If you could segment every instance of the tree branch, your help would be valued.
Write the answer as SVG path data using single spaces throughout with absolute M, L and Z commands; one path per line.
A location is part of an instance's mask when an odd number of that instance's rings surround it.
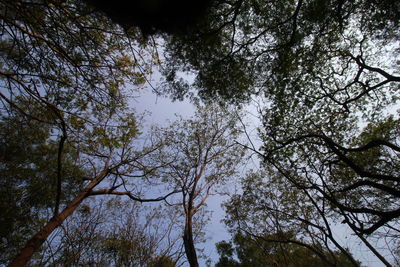
M 156 198 L 152 198 L 148 199 L 137 197 L 139 196 L 134 196 L 131 192 L 127 191 L 123 192 L 117 192 L 113 190 L 115 189 L 105 189 L 101 190 L 92 191 L 88 194 L 91 196 L 100 195 L 112 195 L 127 196 L 131 199 L 142 203 L 147 202 L 151 202 L 166 201 L 167 198 L 172 195 L 181 192 L 181 190 L 175 190 L 163 196 Z

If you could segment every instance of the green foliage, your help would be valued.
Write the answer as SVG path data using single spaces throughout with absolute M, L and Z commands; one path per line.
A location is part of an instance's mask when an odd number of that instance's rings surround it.
M 243 193 L 234 195 L 225 203 L 226 215 L 225 222 L 234 235 L 233 242 L 249 241 L 249 249 L 237 249 L 236 253 L 239 260 L 241 259 L 241 251 L 245 251 L 246 261 L 257 260 L 260 265 L 267 263 L 273 265 L 272 260 L 284 266 L 286 260 L 295 265 L 300 263 L 307 267 L 307 261 L 303 262 L 297 255 L 302 255 L 306 258 L 315 258 L 315 263 L 329 266 L 340 261 L 347 262 L 348 266 L 358 265 L 349 252 L 333 236 L 334 227 L 340 227 L 334 222 L 338 215 L 326 204 L 326 200 L 310 189 L 301 176 L 295 178 L 298 180 L 292 180 L 276 172 L 272 170 L 258 173 L 250 173 L 242 181 Z M 275 255 L 263 258 L 271 253 Z
M 88 119 L 86 115 L 90 112 L 92 117 L 104 113 L 105 109 L 119 108 L 124 105 L 127 85 L 133 86 L 137 91 L 145 81 L 145 76 L 151 72 L 151 67 L 156 59 L 150 46 L 140 40 L 133 30 L 128 33 L 107 19 L 96 13 L 82 1 L 71 1 L 59 3 L 48 3 L 48 1 L 20 1 L 14 2 L 0 1 L 0 6 L 3 11 L 1 17 L 3 34 L 0 43 L 0 51 L 3 61 L 0 75 L 2 88 L 8 93 L 3 94 L 2 98 L 9 102 L 13 102 L 9 95 L 20 95 L 33 98 L 43 105 L 52 105 L 66 114 Z
M 72 199 L 85 190 L 86 186 L 103 167 L 106 161 L 117 166 L 122 173 L 130 174 L 140 172 L 140 165 L 133 167 L 132 162 L 141 157 L 141 152 L 133 148 L 133 143 L 139 133 L 135 118 L 132 113 L 125 114 L 113 108 L 113 113 L 117 112 L 118 117 L 111 116 L 99 117 L 97 121 L 101 127 L 85 120 L 76 120 L 64 121 L 66 130 L 62 133 L 54 117 L 53 109 L 37 106 L 35 102 L 30 105 L 30 116 L 24 116 L 10 108 L 11 114 L 2 118 L 0 125 L 1 148 L 0 153 L 1 181 L 1 247 L 2 255 L 1 262 L 6 263 L 10 260 L 33 234 L 40 230 L 54 214 L 54 209 L 59 198 L 60 210 L 67 206 Z M 67 136 L 66 141 L 61 147 L 60 141 L 63 136 Z M 16 102 L 20 107 L 24 107 L 23 102 Z M 113 175 L 111 173 L 102 180 Z M 116 181 L 115 177 L 110 179 Z M 111 241 L 110 246 L 114 246 Z
M 286 239 L 282 236 L 291 236 L 291 233 L 282 233 L 275 235 L 267 235 L 260 237 L 255 237 L 240 232 L 236 232 L 233 237 L 233 243 L 222 241 L 216 244 L 217 250 L 220 256 L 219 261 L 215 266 L 217 267 L 252 266 L 311 266 L 315 267 L 320 266 L 333 266 L 332 264 L 336 264 L 335 266 L 354 266 L 343 254 L 338 251 L 331 252 L 325 251 L 320 248 L 312 248 L 318 251 L 323 251 L 324 259 L 306 247 L 295 244 L 281 243 L 278 242 Z M 278 241 L 273 242 L 272 240 Z
M 176 265 L 175 261 L 173 261 L 170 257 L 164 256 L 158 256 L 150 263 L 149 267 L 175 267 Z
M 0 130 L 1 208 L 1 263 L 6 264 L 18 251 L 25 242 L 56 214 L 64 209 L 71 200 L 84 191 L 86 186 L 106 167 L 118 167 L 121 172 L 140 172 L 140 167 L 133 168 L 131 163 L 141 155 L 132 144 L 136 137 L 140 134 L 135 116 L 129 108 L 126 99 L 128 91 L 140 90 L 156 59 L 153 49 L 137 36 L 134 29 L 128 33 L 103 16 L 96 14 L 82 1 L 41 1 L 0 1 L 1 38 L 0 45 L 1 64 L 0 68 L 1 108 Z M 108 173 L 103 179 L 115 174 Z
M 56 197 L 57 161 L 58 142 L 52 135 L 52 127 L 48 125 L 43 125 L 34 120 L 22 116 L 17 113 L 9 117 L 3 117 L 0 122 L 0 170 L 1 174 L 0 189 L 1 206 L 0 211 L 0 235 L 2 256 L 0 262 L 4 263 L 23 245 L 27 238 L 40 228 L 48 214 L 54 206 Z M 63 168 L 62 174 L 63 178 L 62 184 L 63 188 L 61 199 L 64 204 L 68 202 L 72 196 L 78 192 L 83 183 L 82 177 L 88 174 L 84 167 L 80 165 L 77 152 L 72 146 L 66 145 L 62 162 Z M 30 109 L 34 110 L 32 104 Z
M 298 92 L 303 96 L 319 98 L 320 96 L 327 100 L 340 90 L 326 90 L 320 95 L 317 91 L 320 83 L 325 84 L 327 77 L 344 76 L 350 69 L 354 76 L 357 71 L 353 64 L 351 55 L 362 57 L 374 63 L 374 51 L 369 50 L 369 45 L 378 45 L 381 41 L 390 49 L 390 44 L 394 44 L 399 36 L 397 24 L 400 10 L 398 5 L 390 6 L 389 1 L 377 1 L 361 0 L 348 2 L 320 0 L 294 1 L 279 2 L 275 1 L 243 1 L 239 0 L 227 2 L 216 0 L 206 17 L 189 35 L 168 38 L 166 43 L 167 65 L 165 69 L 169 91 L 173 96 L 182 97 L 190 88 L 189 83 L 197 91 L 199 97 L 209 99 L 219 97 L 224 100 L 238 103 L 248 100 L 254 94 L 265 95 L 273 100 L 283 92 L 287 98 L 297 97 Z M 189 72 L 195 74 L 195 81 L 186 83 L 180 79 L 179 72 Z M 345 90 L 350 93 L 348 99 L 363 88 L 356 83 L 351 85 L 354 90 Z M 381 56 L 385 55 L 391 57 L 393 53 L 382 51 Z M 383 65 L 395 70 L 395 64 L 385 64 Z M 369 73 L 365 69 L 362 73 Z

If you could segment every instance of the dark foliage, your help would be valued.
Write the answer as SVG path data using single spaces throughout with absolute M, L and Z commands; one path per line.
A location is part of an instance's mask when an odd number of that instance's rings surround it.
M 175 0 L 171 1 L 163 0 L 139 0 L 129 1 L 125 0 L 107 1 L 103 0 L 99 1 L 93 0 L 87 0 L 89 3 L 108 16 L 115 22 L 127 29 L 133 26 L 139 27 L 143 34 L 146 35 L 157 33 L 179 34 L 184 32 L 189 28 L 194 26 L 201 18 L 212 0 L 199 0 L 193 1 Z

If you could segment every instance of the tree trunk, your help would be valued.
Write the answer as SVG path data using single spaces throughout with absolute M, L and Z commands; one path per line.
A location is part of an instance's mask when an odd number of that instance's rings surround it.
M 9 265 L 9 267 L 14 267 L 25 266 L 31 258 L 34 252 L 36 252 L 46 240 L 51 233 L 59 226 L 62 224 L 65 219 L 73 213 L 86 196 L 86 191 L 77 197 L 73 200 L 71 202 L 62 212 L 50 219 L 46 225 L 40 230 L 27 242 L 25 246 Z
M 19 267 L 24 266 L 28 263 L 32 256 L 40 247 L 46 240 L 51 233 L 64 222 L 64 220 L 70 216 L 82 202 L 85 198 L 89 196 L 91 190 L 104 179 L 109 170 L 105 169 L 96 177 L 80 192 L 78 196 L 73 199 L 62 212 L 52 217 L 43 228 L 36 233 L 26 244 L 24 248 L 22 248 L 17 256 L 13 259 L 9 265 L 9 267 Z
M 192 229 L 192 218 L 191 211 L 189 211 L 186 219 L 184 233 L 183 237 L 184 243 L 185 252 L 188 260 L 191 267 L 199 267 L 196 251 L 194 245 Z

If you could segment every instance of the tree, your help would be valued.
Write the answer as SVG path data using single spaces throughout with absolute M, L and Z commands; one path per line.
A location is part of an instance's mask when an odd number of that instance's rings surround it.
M 175 192 L 171 192 L 161 197 L 155 197 L 145 198 L 140 192 L 140 186 L 146 183 L 142 178 L 150 176 L 151 172 L 158 167 L 146 163 L 146 156 L 153 151 L 156 147 L 148 148 L 133 145 L 138 132 L 135 118 L 128 112 L 125 117 L 121 111 L 114 114 L 104 114 L 98 117 L 97 124 L 81 123 L 74 122 L 68 125 L 68 129 L 75 127 L 75 131 L 68 131 L 68 139 L 62 150 L 64 157 L 61 163 L 63 168 L 60 175 L 59 171 L 59 161 L 57 156 L 59 149 L 59 141 L 48 138 L 44 135 L 40 136 L 39 143 L 31 136 L 20 135 L 20 138 L 31 138 L 25 141 L 23 148 L 27 150 L 42 150 L 48 147 L 50 151 L 45 154 L 41 154 L 37 161 L 30 158 L 22 162 L 28 166 L 25 172 L 30 171 L 36 176 L 33 184 L 37 187 L 30 190 L 31 183 L 30 179 L 35 177 L 15 176 L 21 171 L 19 162 L 15 160 L 8 165 L 4 165 L 5 171 L 11 176 L 4 182 L 9 183 L 15 183 L 15 188 L 24 191 L 24 187 L 31 191 L 25 192 L 33 194 L 26 197 L 37 197 L 36 201 L 30 204 L 30 208 L 38 214 L 43 220 L 36 232 L 21 250 L 10 265 L 14 264 L 18 266 L 25 264 L 34 253 L 54 230 L 62 224 L 64 220 L 72 214 L 87 197 L 99 195 L 107 195 L 126 196 L 135 201 L 149 202 L 163 200 Z M 42 194 L 38 196 L 37 189 L 47 184 L 53 185 L 48 188 L 48 196 Z M 20 206 L 25 201 L 25 196 L 17 200 L 15 205 Z M 31 132 L 24 130 L 31 134 L 41 134 L 34 131 L 38 128 L 28 128 Z M 45 111 L 36 116 L 43 119 Z M 57 183 L 60 176 L 62 180 L 60 188 Z M 45 216 L 42 215 L 44 210 L 48 212 Z M 121 117 L 114 120 L 116 114 Z M 71 160 L 74 164 L 68 163 L 67 159 Z M 16 148 L 11 146 L 11 153 Z M 46 203 L 42 207 L 40 203 Z M 53 166 L 49 165 L 53 161 Z M 27 184 L 23 181 L 27 179 Z M 62 207 L 62 211 L 57 210 Z
M 171 213 L 169 209 L 147 206 L 128 200 L 122 201 L 118 198 L 109 198 L 98 201 L 86 201 L 78 210 L 76 215 L 69 217 L 53 236 L 42 252 L 40 260 L 36 260 L 35 264 L 42 265 L 47 264 L 51 265 L 76 266 L 99 265 L 108 266 L 151 266 L 158 263 L 170 261 L 170 266 L 174 266 L 180 259 L 183 253 L 179 233 L 174 229 L 177 224 L 177 214 Z
M 24 222 L 35 221 L 36 228 L 23 224 L 23 209 L 12 210 L 7 207 L 1 213 L 7 215 L 3 222 L 8 226 L 14 219 L 22 223 L 15 231 L 21 233 L 19 243 L 27 241 L 9 266 L 20 266 L 26 264 L 47 238 L 89 196 L 106 194 L 127 196 L 134 200 L 143 201 L 141 197 L 135 193 L 128 179 L 138 181 L 149 174 L 156 166 L 144 165 L 144 157 L 153 151 L 133 143 L 139 132 L 136 118 L 127 106 L 127 84 L 137 89 L 146 81 L 146 76 L 150 71 L 155 53 L 138 35 L 136 29 L 126 32 L 106 18 L 93 13 L 92 9 L 79 1 L 60 2 L 38 1 L 0 1 L 2 37 L 0 44 L 2 59 L 0 75 L 2 117 L 1 122 L 2 143 L 6 143 L 2 150 L 1 167 L 6 175 L 3 180 L 6 201 L 16 207 L 20 207 L 29 200 L 29 218 Z M 165 199 L 156 197 L 144 201 L 157 201 Z M 40 189 L 46 191 L 40 195 L 36 192 Z
M 356 57 L 361 39 L 364 47 L 368 43 L 388 47 L 400 37 L 397 29 L 400 13 L 398 5 L 391 6 L 392 1 L 378 1 L 362 0 L 349 2 L 343 1 L 310 0 L 290 1 L 283 3 L 272 1 L 212 1 L 212 3 L 205 19 L 186 36 L 171 36 L 166 39 L 166 47 L 167 65 L 165 69 L 166 78 L 174 97 L 180 97 L 188 92 L 189 88 L 197 89 L 201 98 L 212 98 L 219 96 L 225 100 L 236 102 L 247 101 L 252 94 L 261 94 L 273 98 L 278 96 L 285 87 L 292 92 L 306 90 L 303 85 L 307 80 L 309 84 L 319 84 L 319 75 L 326 74 L 331 77 L 329 69 L 342 66 L 355 61 L 352 54 Z M 179 74 L 182 70 L 194 73 L 196 79 L 190 88 Z M 341 76 L 341 72 L 337 70 L 336 75 Z M 390 68 L 386 63 L 381 66 Z M 364 59 L 365 53 L 360 56 Z
M 219 267 L 228 266 L 354 266 L 348 261 L 347 257 L 342 255 L 338 250 L 331 253 L 321 248 L 314 248 L 312 244 L 308 246 L 316 251 L 323 251 L 323 255 L 318 255 L 308 248 L 294 244 L 273 242 L 272 240 L 285 240 L 281 237 L 286 236 L 289 240 L 294 238 L 290 237 L 290 233 L 281 233 L 277 235 L 257 237 L 239 232 L 236 232 L 233 238 L 233 244 L 230 242 L 222 241 L 216 244 L 217 250 L 220 256 L 219 262 L 215 266 Z M 331 263 L 332 258 L 336 260 L 335 265 Z M 239 261 L 234 260 L 234 255 L 236 255 Z M 323 261 L 320 256 L 324 257 Z
M 201 227 L 203 223 L 196 214 L 204 208 L 208 196 L 216 193 L 216 186 L 222 183 L 234 175 L 244 155 L 243 151 L 236 141 L 239 136 L 238 122 L 236 113 L 214 105 L 198 107 L 194 118 L 186 120 L 180 119 L 166 128 L 155 129 L 155 137 L 164 142 L 163 148 L 157 151 L 155 161 L 164 168 L 159 169 L 159 174 L 163 180 L 171 185 L 172 189 L 179 190 L 181 197 L 175 201 L 183 210 L 185 218 L 183 234 L 184 247 L 190 266 L 199 266 L 196 253 L 195 242 L 196 235 L 193 229 L 196 224 Z
M 94 13 L 92 9 L 79 1 L 58 2 L 36 1 L 13 2 L 1 1 L 2 12 L 1 16 L 3 36 L 0 47 L 3 60 L 1 72 L 2 81 L 1 85 L 4 90 L 1 96 L 3 102 L 9 103 L 18 108 L 13 101 L 15 96 L 22 95 L 31 97 L 43 105 L 52 104 L 54 109 L 65 110 L 71 113 L 92 110 L 115 103 L 120 103 L 126 83 L 133 85 L 140 85 L 144 82 L 153 62 L 152 58 L 155 54 L 147 44 L 141 41 L 134 29 L 128 33 L 118 26 L 113 24 L 106 18 Z
M 264 148 L 268 156 L 265 157 L 265 162 L 274 166 L 277 171 L 292 185 L 307 194 L 309 199 L 315 203 L 328 203 L 334 217 L 340 216 L 343 223 L 348 225 L 354 232 L 377 257 L 388 266 L 388 261 L 368 242 L 367 237 L 380 236 L 398 236 L 397 228 L 398 222 L 398 195 L 396 184 L 398 179 L 397 140 L 397 121 L 390 117 L 378 123 L 369 123 L 361 134 L 352 138 L 337 130 L 329 135 L 324 130 L 303 132 L 296 130 L 298 134 L 293 134 L 282 139 L 277 138 Z M 351 132 L 349 128 L 347 134 Z M 349 137 L 349 141 L 344 140 Z M 387 242 L 388 245 L 393 242 Z
M 27 236 L 33 235 L 40 227 L 47 212 L 54 208 L 56 196 L 57 156 L 58 145 L 56 140 L 49 141 L 51 134 L 49 125 L 42 125 L 34 120 L 21 116 L 18 113 L 8 117 L 0 117 L 0 139 L 1 147 L 0 151 L 1 173 L 1 207 L 0 211 L 1 239 L 1 257 L 0 262 L 4 264 L 9 261 L 12 256 L 16 254 L 26 240 Z M 77 152 L 71 147 L 66 144 L 62 161 L 64 168 L 61 173 L 63 179 L 62 183 L 63 189 L 60 200 L 62 206 L 69 199 L 84 182 L 77 177 L 85 177 L 87 171 L 83 169 L 77 160 Z M 42 118 L 49 114 L 44 115 L 42 111 Z M 34 110 L 32 104 L 30 109 Z M 36 110 L 37 114 L 41 112 Z
M 359 264 L 337 238 L 335 234 L 336 227 L 335 222 L 336 217 L 323 197 L 319 199 L 310 192 L 290 183 L 285 177 L 275 172 L 271 166 L 270 172 L 258 173 L 250 173 L 242 182 L 243 193 L 234 195 L 225 204 L 227 215 L 225 221 L 231 231 L 236 234 L 244 236 L 252 240 L 256 243 L 265 242 L 268 249 L 272 247 L 283 251 L 290 251 L 289 248 L 295 248 L 307 253 L 319 258 L 314 261 L 329 266 L 342 266 L 344 260 L 348 266 L 359 266 Z M 279 253 L 276 261 L 281 262 L 291 259 L 294 255 Z M 249 254 L 248 262 L 253 259 Z M 295 263 L 301 261 L 292 259 Z M 266 261 L 263 257 L 261 261 Z

